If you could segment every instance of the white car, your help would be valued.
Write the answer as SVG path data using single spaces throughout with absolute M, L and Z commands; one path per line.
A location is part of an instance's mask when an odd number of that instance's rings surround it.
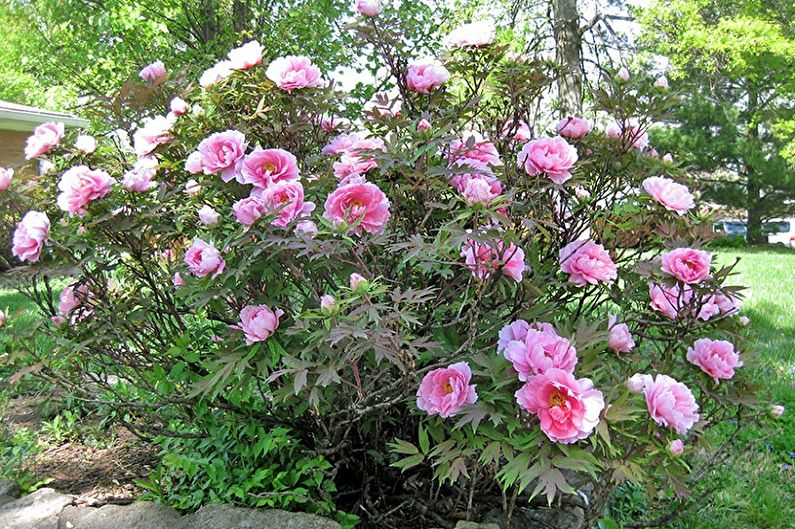
M 762 226 L 762 232 L 766 235 L 769 244 L 782 244 L 789 247 L 795 247 L 795 218 L 778 218 L 765 221 Z

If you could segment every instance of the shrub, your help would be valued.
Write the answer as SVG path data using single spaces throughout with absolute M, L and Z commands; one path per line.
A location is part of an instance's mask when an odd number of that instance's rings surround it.
M 131 429 L 161 441 L 164 462 L 147 486 L 158 498 L 187 510 L 210 500 L 352 513 L 372 527 L 445 525 L 455 511 L 472 517 L 496 507 L 509 521 L 516 504 L 542 494 L 549 502 L 586 496 L 584 528 L 599 518 L 611 488 L 627 481 L 688 489 L 688 460 L 704 431 L 729 417 L 745 421 L 759 416 L 753 407 L 754 384 L 743 373 L 752 356 L 738 334 L 739 289 L 728 284 L 731 268 L 717 268 L 700 248 L 710 236 L 674 166 L 653 155 L 646 130 L 676 104 L 676 97 L 646 77 L 604 79 L 594 94 L 593 115 L 610 126 L 565 118 L 554 128 L 543 98 L 554 74 L 544 62 L 518 54 L 487 36 L 471 46 L 456 39 L 437 60 L 412 58 L 394 13 L 387 11 L 355 23 L 353 29 L 378 51 L 396 90 L 375 96 L 351 125 L 343 119 L 348 101 L 306 57 L 261 57 L 259 46 L 247 46 L 245 62 L 223 61 L 202 76 L 202 88 L 163 82 L 160 88 L 184 99 L 139 125 L 128 148 L 116 137 L 103 138 L 92 155 L 72 149 L 70 134 L 46 154 L 61 174 L 38 181 L 49 200 L 37 205 L 50 219 L 34 216 L 18 227 L 19 251 L 40 274 L 29 289 L 48 318 L 58 346 L 40 360 L 43 375 L 68 386 L 83 397 L 110 406 Z M 52 264 L 77 269 L 70 286 L 54 300 L 46 273 Z

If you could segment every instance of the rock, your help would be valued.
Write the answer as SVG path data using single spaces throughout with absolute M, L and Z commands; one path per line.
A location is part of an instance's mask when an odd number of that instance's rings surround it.
M 456 524 L 455 529 L 500 529 L 499 525 L 495 523 L 479 523 L 464 521 L 460 521 Z
M 200 508 L 196 513 L 184 517 L 180 523 L 172 527 L 172 529 L 309 529 L 341 529 L 340 525 L 333 521 L 316 515 L 301 513 L 292 513 L 281 510 L 256 510 L 224 505 L 211 505 Z
M 9 496 L 15 498 L 19 498 L 20 490 L 18 486 L 14 481 L 7 479 L 0 479 L 0 496 Z
M 99 508 L 70 506 L 64 509 L 59 520 L 58 529 L 172 529 L 180 520 L 179 514 L 171 508 L 151 502 L 139 502 L 127 506 L 113 505 L 106 505 Z
M 0 507 L 1 507 L 16 500 L 17 498 L 11 496 L 5 495 L 0 495 Z
M 58 529 L 58 517 L 65 506 L 71 504 L 73 500 L 72 496 L 61 494 L 49 488 L 43 488 L 33 493 L 8 503 L 0 507 L 0 528 L 7 529 Z

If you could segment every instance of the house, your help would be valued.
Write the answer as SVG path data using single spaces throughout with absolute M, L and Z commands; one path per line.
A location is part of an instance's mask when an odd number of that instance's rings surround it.
M 24 152 L 26 141 L 31 132 L 40 124 L 51 121 L 64 123 L 67 128 L 83 128 L 88 125 L 88 121 L 69 114 L 42 109 L 8 102 L 0 100 L 0 167 L 9 167 L 16 168 L 26 163 Z

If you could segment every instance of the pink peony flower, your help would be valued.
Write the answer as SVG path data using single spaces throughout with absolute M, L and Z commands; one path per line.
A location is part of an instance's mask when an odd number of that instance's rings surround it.
M 522 120 L 514 118 L 510 118 L 506 122 L 501 131 L 501 137 L 524 143 L 532 139 L 532 131 L 527 123 Z
M 14 170 L 11 168 L 4 168 L 0 167 L 0 192 L 7 190 L 10 185 L 14 175 Z
M 683 282 L 689 284 L 696 284 L 706 278 L 709 274 L 712 256 L 710 253 L 690 248 L 678 248 L 663 255 L 662 260 L 662 270 Z
M 320 304 L 321 310 L 326 313 L 330 313 L 334 310 L 336 305 L 336 301 L 334 297 L 330 295 L 322 295 L 320 299 Z
M 666 153 L 662 158 L 664 162 L 669 163 L 673 163 L 673 158 L 671 154 L 670 153 Z
M 184 258 L 185 263 L 192 274 L 198 277 L 204 277 L 211 274 L 213 279 L 222 273 L 225 267 L 225 262 L 220 253 L 213 245 L 199 238 L 197 238 L 186 252 Z
M 349 286 L 352 291 L 358 291 L 359 287 L 368 283 L 367 279 L 361 275 L 357 273 L 351 273 L 349 280 Z
M 530 176 L 534 176 L 542 173 L 555 183 L 561 185 L 572 177 L 570 171 L 578 160 L 578 156 L 576 148 L 570 145 L 561 136 L 552 138 L 540 138 L 526 143 L 518 155 L 518 162 Z
M 495 38 L 496 29 L 493 22 L 489 21 L 480 21 L 461 25 L 455 29 L 444 39 L 446 44 L 451 47 L 459 48 L 472 47 L 480 47 L 492 44 Z
M 1 327 L 5 324 L 6 320 L 6 314 L 1 309 L 0 312 L 0 327 Z
M 488 166 L 498 166 L 502 164 L 496 146 L 492 143 L 486 140 L 483 136 L 476 132 L 471 131 L 463 134 L 461 140 L 456 140 L 452 141 L 449 148 L 448 161 L 450 167 L 459 166 L 476 168 L 484 171 L 488 170 Z
M 13 235 L 12 254 L 23 261 L 34 262 L 38 261 L 44 244 L 48 237 L 50 226 L 50 221 L 46 213 L 35 211 L 28 211 L 17 226 Z
M 695 206 L 693 195 L 690 193 L 687 187 L 672 180 L 664 177 L 649 177 L 643 181 L 643 186 L 646 192 L 668 210 L 682 215 Z
M 344 133 L 335 137 L 322 149 L 322 153 L 326 155 L 336 155 L 348 153 L 351 148 L 360 139 L 356 132 L 351 133 Z
M 85 208 L 90 202 L 103 197 L 110 193 L 112 184 L 116 182 L 109 174 L 101 170 L 92 170 L 86 166 L 81 165 L 70 168 L 63 174 L 58 184 L 58 188 L 61 192 L 57 198 L 58 207 L 62 210 L 68 212 L 70 216 L 77 215 L 82 217 L 85 213 Z
M 636 118 L 631 118 L 625 121 L 615 122 L 607 127 L 606 132 L 609 137 L 622 140 L 629 148 L 633 148 L 639 150 L 645 149 L 649 143 L 649 137 L 648 132 L 644 129 Z
M 462 194 L 469 204 L 484 203 L 490 202 L 500 195 L 502 191 L 502 187 L 499 181 L 494 178 L 488 177 L 484 175 L 464 175 L 468 178 L 460 179 L 463 186 Z
M 237 220 L 242 224 L 247 227 L 252 225 L 266 213 L 266 204 L 257 196 L 250 196 L 236 202 L 233 206 L 233 212 Z
M 358 12 L 365 16 L 370 17 L 374 17 L 378 16 L 381 12 L 382 8 L 380 0 L 356 0 L 355 5 Z
M 578 139 L 583 137 L 589 133 L 592 129 L 592 125 L 588 120 L 577 117 L 570 117 L 559 120 L 556 129 L 559 135 L 571 139 Z
M 361 235 L 363 231 L 373 234 L 382 233 L 390 217 L 390 204 L 385 194 L 374 184 L 367 182 L 353 182 L 341 185 L 327 197 L 324 207 L 324 218 L 332 222 L 335 226 L 343 222 L 347 223 L 351 231 L 356 234 Z
M 680 435 L 684 435 L 699 420 L 698 410 L 699 408 L 691 391 L 687 386 L 666 375 L 659 374 L 644 386 L 644 393 L 648 409 L 653 419 L 659 424 L 675 430 Z
M 215 209 L 208 205 L 204 205 L 203 207 L 196 211 L 201 223 L 205 225 L 213 225 L 217 223 L 219 219 L 220 215 Z
M 770 411 L 771 415 L 775 418 L 781 417 L 784 413 L 785 411 L 785 407 L 781 405 L 772 405 Z
M 234 70 L 232 61 L 227 60 L 225 61 L 221 61 L 210 68 L 204 71 L 200 77 L 199 82 L 200 86 L 205 90 L 229 77 Z
M 692 288 L 686 284 L 683 289 L 679 284 L 670 287 L 649 283 L 649 291 L 652 308 L 664 314 L 672 319 L 677 319 L 684 308 L 691 303 L 693 295 Z
M 573 372 L 578 360 L 575 349 L 571 344 L 569 340 L 558 335 L 557 332 L 529 328 L 526 333 L 523 340 L 513 340 L 508 342 L 503 351 L 505 358 L 510 361 L 518 374 L 519 380 L 526 381 L 531 376 L 543 373 L 552 368 L 561 369 L 568 372 Z
M 74 310 L 82 305 L 87 301 L 89 294 L 88 289 L 86 285 L 79 285 L 76 289 L 74 285 L 69 285 L 60 292 L 59 297 L 58 312 L 60 316 L 65 317 L 69 315 Z
M 238 177 L 239 182 L 245 184 L 251 184 L 259 188 L 266 188 L 275 183 L 286 181 L 294 181 L 299 179 L 299 171 L 296 158 L 292 153 L 282 149 L 262 149 L 257 147 L 243 159 Z
M 617 268 L 601 244 L 597 244 L 590 240 L 584 241 L 574 241 L 560 250 L 559 254 L 561 270 L 569 275 L 569 282 L 582 287 L 587 284 L 596 284 L 600 282 L 611 283 L 617 278 Z
M 630 74 L 626 67 L 621 67 L 618 72 L 617 74 L 617 78 L 624 82 L 628 82 L 630 78 Z
M 364 175 L 369 170 L 377 167 L 377 162 L 371 159 L 364 159 L 358 156 L 352 156 L 344 153 L 339 162 L 335 162 L 333 165 L 334 176 L 339 179 L 343 180 Z
M 628 389 L 630 393 L 637 394 L 641 394 L 644 390 L 647 385 L 653 382 L 653 378 L 649 375 L 645 374 L 636 373 L 628 379 L 626 384 Z
M 153 157 L 144 157 L 137 160 L 133 168 L 124 175 L 122 179 L 122 186 L 125 190 L 133 192 L 146 192 L 154 187 L 158 184 L 152 180 L 156 174 L 159 164 L 157 159 Z
M 175 289 L 178 289 L 186 284 L 185 280 L 182 277 L 179 272 L 177 272 L 173 275 L 172 282 L 172 283 Z
M 174 124 L 174 118 L 167 116 L 157 116 L 145 120 L 142 126 L 139 127 L 133 135 L 134 151 L 138 157 L 142 157 L 150 155 L 159 145 L 169 143 L 174 139 L 171 130 Z
M 719 291 L 713 294 L 704 296 L 697 317 L 706 321 L 717 315 L 726 315 L 740 310 L 740 303 L 738 299 L 731 294 L 725 295 Z
M 309 238 L 312 238 L 316 236 L 318 232 L 318 229 L 316 223 L 310 220 L 302 220 L 297 223 L 294 232 L 296 236 L 301 236 Z
M 92 154 L 96 150 L 97 146 L 97 140 L 93 136 L 89 135 L 82 134 L 77 136 L 76 140 L 74 145 L 76 149 L 86 154 Z
M 341 129 L 348 129 L 351 124 L 349 120 L 345 118 L 340 118 L 336 116 L 328 116 L 324 115 L 319 118 L 319 124 L 321 129 L 325 132 L 332 132 Z
M 422 132 L 428 132 L 432 127 L 431 122 L 426 119 L 423 118 L 418 122 L 417 127 L 417 131 Z
M 628 353 L 634 348 L 635 344 L 628 327 L 625 323 L 618 324 L 616 316 L 611 314 L 608 318 L 608 327 L 609 331 L 608 340 L 608 347 L 615 352 L 620 353 Z
M 665 89 L 669 89 L 669 84 L 667 79 L 665 76 L 661 76 L 655 80 L 654 87 Z
M 420 60 L 411 62 L 406 73 L 406 81 L 408 89 L 420 93 L 428 93 L 444 84 L 450 78 L 450 73 L 438 60 L 430 58 Z
M 670 442 L 668 446 L 668 450 L 671 455 L 675 457 L 681 455 L 684 450 L 684 442 L 680 439 L 675 439 Z
M 425 375 L 417 392 L 417 407 L 430 415 L 438 415 L 444 419 L 458 414 L 464 407 L 477 401 L 476 385 L 471 385 L 471 370 L 466 362 L 459 362 L 444 368 L 435 369 Z
M 733 344 L 727 341 L 721 340 L 713 340 L 705 338 L 695 341 L 692 347 L 688 348 L 687 355 L 687 360 L 691 363 L 699 367 L 706 373 L 711 376 L 716 383 L 719 383 L 719 379 L 731 379 L 734 375 L 735 368 L 743 366 L 743 362 L 739 359 L 739 355 L 735 352 Z
M 175 116 L 180 116 L 185 114 L 191 109 L 187 102 L 183 99 L 179 97 L 176 97 L 170 101 L 170 112 Z
M 38 158 L 44 154 L 48 153 L 55 147 L 59 145 L 64 135 L 64 123 L 48 122 L 37 126 L 32 136 L 28 137 L 25 149 L 25 158 L 28 160 Z
M 201 156 L 201 165 L 204 173 L 209 175 L 220 173 L 223 181 L 228 182 L 234 178 L 236 173 L 239 169 L 246 149 L 246 140 L 244 134 L 235 130 L 228 130 L 223 132 L 215 133 L 201 141 L 197 149 Z
M 276 212 L 276 217 L 271 224 L 284 228 L 298 218 L 303 217 L 314 211 L 315 207 L 314 202 L 304 202 L 304 190 L 302 184 L 297 181 L 280 181 L 263 190 L 259 196 L 268 214 Z
M 244 70 L 254 67 L 262 62 L 264 48 L 256 41 L 250 41 L 237 48 L 232 49 L 228 54 L 229 63 L 230 68 L 237 70 Z
M 166 75 L 166 71 L 163 62 L 158 60 L 144 67 L 139 73 L 141 79 L 150 84 L 162 77 Z
M 524 251 L 513 244 L 506 247 L 504 241 L 496 241 L 494 246 L 478 243 L 470 238 L 462 245 L 461 255 L 465 260 L 466 265 L 471 271 L 474 276 L 480 279 L 486 279 L 494 272 L 500 271 L 517 282 L 521 282 L 524 271 L 528 268 L 524 263 Z
M 280 318 L 285 312 L 280 309 L 272 310 L 266 305 L 250 305 L 243 308 L 240 313 L 240 325 L 232 327 L 244 331 L 246 339 L 246 344 L 251 345 L 256 342 L 261 342 L 267 340 L 276 330 L 279 326 Z
M 288 56 L 275 59 L 268 67 L 265 75 L 281 89 L 291 93 L 293 90 L 310 87 L 320 87 L 323 85 L 320 70 L 311 61 L 308 57 L 302 56 Z
M 746 316 L 740 316 L 740 318 L 738 320 L 739 324 L 744 327 L 750 324 L 750 319 Z
M 185 193 L 190 196 L 193 196 L 199 193 L 202 189 L 200 184 L 194 179 L 191 179 L 186 182 L 184 190 Z
M 591 380 L 586 378 L 577 379 L 568 371 L 552 368 L 541 374 L 530 377 L 525 385 L 515 393 L 518 404 L 530 413 L 537 415 L 542 430 L 551 441 L 570 444 L 589 436 L 599 423 L 601 413 L 605 405 L 603 395 L 600 391 L 594 388 Z

